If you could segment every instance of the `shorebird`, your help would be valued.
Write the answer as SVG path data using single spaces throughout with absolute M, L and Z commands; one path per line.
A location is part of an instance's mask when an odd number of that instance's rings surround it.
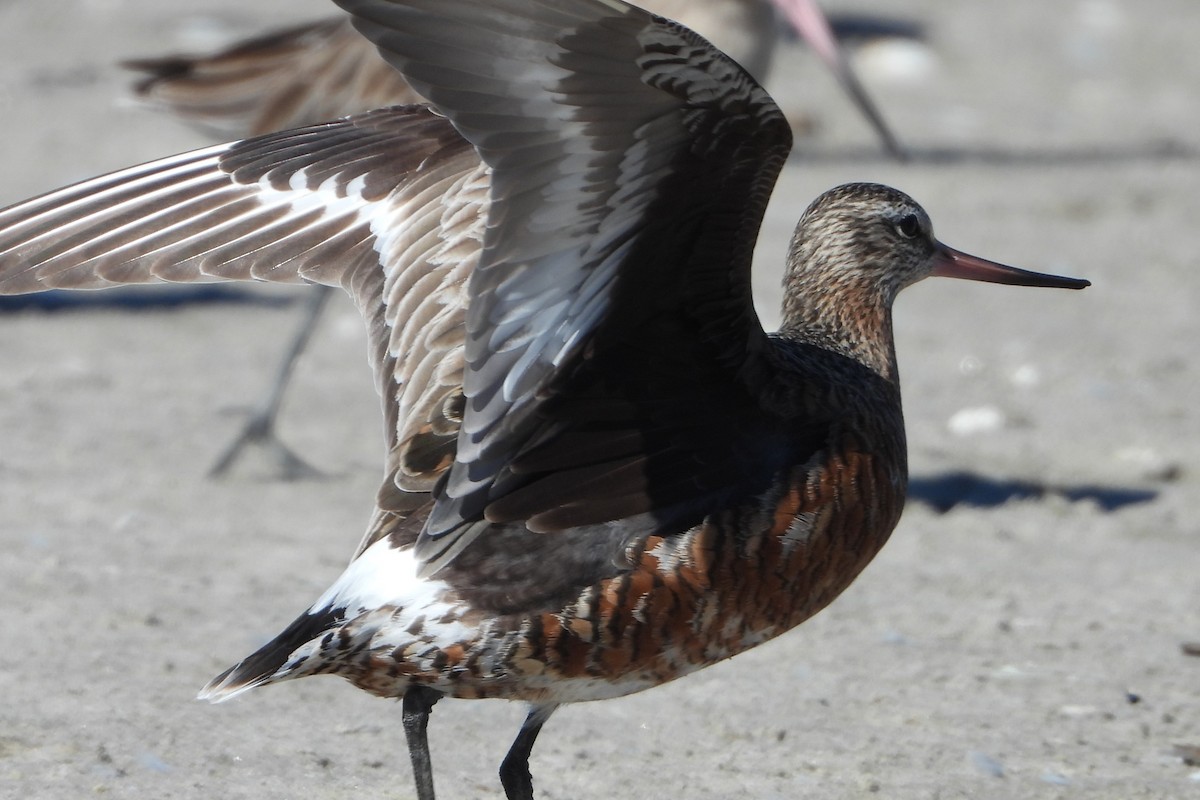
M 251 136 L 317 123 L 378 108 L 424 101 L 354 28 L 346 17 L 332 17 L 269 32 L 237 42 L 215 53 L 130 59 L 121 64 L 144 74 L 133 89 L 138 98 L 224 140 Z M 768 75 L 780 34 L 780 18 L 807 43 L 832 72 L 892 156 L 903 159 L 905 152 L 858 78 L 817 0 L 643 0 L 638 6 L 697 31 L 761 82 Z
M 123 62 L 125 66 L 145 74 L 134 89 L 139 98 L 223 138 L 239 138 L 328 121 L 346 115 L 423 100 L 345 17 L 334 17 L 244 40 L 212 55 L 140 59 Z M 643 7 L 701 33 L 760 81 L 767 75 L 779 36 L 780 16 L 803 37 L 834 74 L 894 157 L 903 159 L 903 150 L 858 80 L 816 0 L 644 0 Z M 209 473 L 217 477 L 227 472 L 251 443 L 261 444 L 274 457 L 285 480 L 320 474 L 281 441 L 275 427 L 290 375 L 330 297 L 328 290 L 319 289 L 309 293 L 306 314 L 284 353 L 266 397 L 253 408 L 242 430 L 219 455 Z
M 903 510 L 908 469 L 890 310 L 898 291 L 930 275 L 1078 290 L 1088 281 L 1019 270 L 955 251 L 934 238 L 928 214 L 905 193 L 877 184 L 850 184 L 822 193 L 801 216 L 787 254 L 781 329 L 768 335 L 752 310 L 749 263 L 767 198 L 791 145 L 790 128 L 769 96 L 739 67 L 687 29 L 614 0 L 339 0 L 357 26 L 434 106 L 395 108 L 171 157 L 61 189 L 0 211 L 0 292 L 24 292 L 162 280 L 306 280 L 346 288 L 367 318 L 373 366 L 383 395 L 388 441 L 386 474 L 366 536 L 344 574 L 278 637 L 213 680 L 200 695 L 217 702 L 258 686 L 313 674 L 337 674 L 376 696 L 402 698 L 402 716 L 420 800 L 435 798 L 426 722 L 439 698 L 504 698 L 528 702 L 529 713 L 500 769 L 510 800 L 533 797 L 528 758 L 542 726 L 559 704 L 627 695 L 684 676 L 783 633 L 823 608 L 851 583 L 889 537 Z

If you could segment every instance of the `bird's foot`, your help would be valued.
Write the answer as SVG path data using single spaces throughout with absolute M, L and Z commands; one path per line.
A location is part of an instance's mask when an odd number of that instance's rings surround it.
M 324 473 L 311 465 L 299 456 L 280 439 L 275 430 L 272 416 L 256 413 L 251 416 L 240 433 L 225 449 L 209 470 L 208 477 L 214 479 L 224 477 L 242 457 L 251 446 L 261 449 L 273 463 L 275 476 L 284 481 L 313 480 L 327 478 Z

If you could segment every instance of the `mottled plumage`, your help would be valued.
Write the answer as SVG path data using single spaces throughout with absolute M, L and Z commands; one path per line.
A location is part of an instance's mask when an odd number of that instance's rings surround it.
M 1087 282 L 1025 272 L 966 256 L 935 241 L 926 212 L 902 192 L 870 183 L 826 191 L 800 219 L 787 261 L 782 329 L 765 334 L 751 304 L 749 267 L 762 212 L 790 145 L 788 126 L 770 98 L 742 70 L 690 31 L 612 0 L 340 0 L 357 25 L 437 108 L 401 107 L 173 157 L 69 187 L 0 212 L 0 293 L 103 286 L 151 280 L 306 280 L 346 288 L 366 317 L 390 437 L 386 475 L 364 543 L 344 575 L 279 637 L 211 682 L 201 695 L 217 701 L 262 684 L 313 674 L 338 674 L 378 696 L 401 697 L 420 798 L 434 797 L 424 724 L 439 697 L 524 699 L 532 709 L 500 772 L 509 798 L 532 798 L 527 759 L 538 731 L 557 704 L 625 695 L 686 675 L 784 632 L 821 609 L 850 584 L 888 538 L 901 513 L 907 484 L 904 432 L 892 339 L 891 304 L 899 290 L 931 274 L 1077 289 Z

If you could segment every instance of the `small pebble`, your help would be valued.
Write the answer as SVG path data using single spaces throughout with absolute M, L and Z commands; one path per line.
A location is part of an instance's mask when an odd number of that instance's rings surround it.
M 1180 464 L 1168 458 L 1152 448 L 1141 446 L 1130 446 L 1117 451 L 1115 456 L 1118 461 L 1132 470 L 1137 477 L 1144 480 L 1159 482 L 1172 482 L 1177 480 L 1181 477 L 1183 470 Z
M 1187 744 L 1175 744 L 1172 749 L 1175 756 L 1181 758 L 1184 764 L 1188 766 L 1200 766 L 1200 746 Z
M 1059 773 L 1051 772 L 1047 772 L 1040 775 L 1040 780 L 1053 785 L 1066 786 L 1071 785 L 1071 780 L 1067 777 Z
M 143 753 L 138 758 L 138 763 L 143 767 L 152 771 L 160 773 L 166 773 L 171 771 L 171 767 L 163 761 L 157 756 L 151 753 Z
M 1031 674 L 1026 670 L 1016 665 L 1008 664 L 991 671 L 991 678 L 998 680 L 1023 680 L 1031 677 Z
M 971 355 L 966 355 L 960 361 L 958 366 L 960 374 L 967 375 L 975 375 L 983 371 L 985 365 L 982 360 L 975 356 Z
M 1041 381 L 1040 373 L 1037 367 L 1031 364 L 1026 364 L 1018 367 L 1011 373 L 1010 379 L 1014 385 L 1024 388 L 1032 388 L 1037 386 Z
M 1099 710 L 1097 707 L 1089 705 L 1065 705 L 1059 708 L 1059 712 L 1062 716 L 1075 718 L 1089 716 L 1096 714 Z
M 953 433 L 959 436 L 968 436 L 995 431 L 1003 427 L 1006 420 L 1003 412 L 993 406 L 983 406 L 962 409 L 952 415 L 947 424 L 948 429 Z
M 993 777 L 1001 778 L 1004 777 L 1004 768 L 1001 763 L 987 754 L 980 751 L 971 751 L 969 757 L 972 764 L 981 771 Z
M 862 46 L 855 55 L 855 66 L 861 74 L 870 76 L 872 83 L 889 83 L 893 85 L 919 86 L 931 79 L 938 71 L 939 63 L 934 53 L 925 43 L 899 39 L 885 39 Z

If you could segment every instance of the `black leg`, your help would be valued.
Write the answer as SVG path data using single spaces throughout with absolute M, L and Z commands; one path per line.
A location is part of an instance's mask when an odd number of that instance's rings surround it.
M 501 765 L 499 775 L 508 800 L 533 800 L 533 784 L 528 762 L 535 741 L 543 725 L 556 708 L 557 704 L 532 706 L 527 717 Z
M 281 476 L 284 480 L 321 477 L 321 473 L 290 450 L 278 437 L 275 430 L 276 420 L 297 359 L 305 349 L 328 299 L 332 296 L 333 289 L 323 286 L 314 286 L 309 295 L 303 320 L 281 363 L 269 394 L 263 404 L 252 411 L 241 434 L 233 440 L 209 471 L 209 478 L 224 476 L 249 444 L 263 445 L 279 464 Z
M 418 800 L 435 800 L 431 759 L 427 739 L 427 730 L 428 718 L 434 704 L 441 698 L 442 694 L 425 686 L 413 685 L 405 693 L 402 703 L 402 718 L 416 785 Z

